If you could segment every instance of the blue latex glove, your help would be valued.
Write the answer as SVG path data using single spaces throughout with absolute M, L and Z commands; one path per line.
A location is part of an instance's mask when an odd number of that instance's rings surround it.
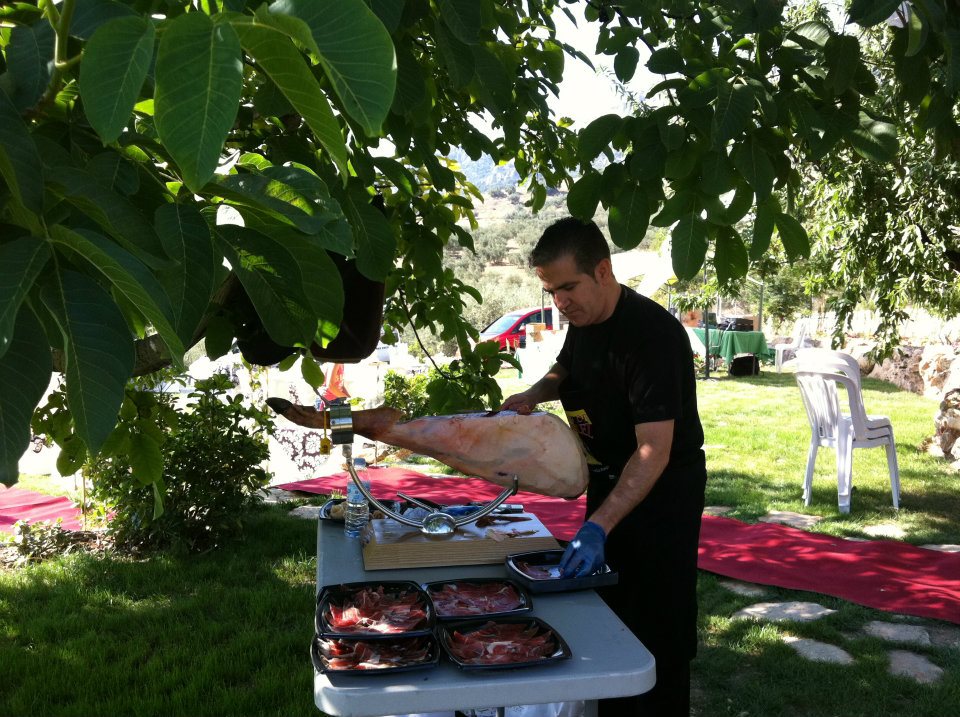
M 448 506 L 442 509 L 443 512 L 455 518 L 467 516 L 480 510 L 480 506 L 453 505 L 455 506 Z
M 602 527 L 592 521 L 586 521 L 568 545 L 558 566 L 563 578 L 588 576 L 603 566 L 604 562 L 604 546 L 606 538 L 606 534 Z

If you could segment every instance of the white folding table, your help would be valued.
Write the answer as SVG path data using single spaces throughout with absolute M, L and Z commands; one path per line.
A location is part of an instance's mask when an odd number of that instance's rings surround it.
M 597 699 L 642 694 L 655 684 L 655 663 L 652 655 L 592 590 L 574 592 L 532 595 L 533 614 L 548 623 L 568 642 L 573 659 L 536 667 L 482 671 L 462 671 L 442 658 L 438 667 L 390 674 L 348 675 L 315 673 L 314 690 L 317 708 L 335 717 L 380 717 L 387 715 L 586 700 L 588 715 L 595 714 Z M 345 538 L 342 523 L 319 520 L 317 544 L 317 586 L 371 580 L 411 580 L 419 583 L 484 576 L 506 577 L 504 565 L 411 568 L 364 571 L 359 540 Z

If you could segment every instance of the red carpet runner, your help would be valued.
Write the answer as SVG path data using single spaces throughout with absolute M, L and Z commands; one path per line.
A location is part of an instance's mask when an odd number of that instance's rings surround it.
M 80 509 L 68 498 L 52 496 L 14 487 L 5 488 L 0 485 L 0 531 L 12 533 L 12 525 L 22 519 L 30 522 L 45 521 L 55 522 L 57 518 L 63 518 L 62 527 L 67 530 L 78 530 L 82 529 Z
M 731 519 L 704 515 L 701 529 L 699 563 L 701 569 L 745 581 L 830 595 L 876 609 L 960 623 L 960 554 L 930 550 L 895 541 L 853 541 L 776 524 L 747 524 Z
M 746 524 L 735 520 L 704 515 L 701 533 L 699 564 L 701 569 L 745 581 L 835 596 L 848 601 L 886 611 L 939 619 L 960 623 L 960 554 L 941 553 L 893 541 L 851 541 L 774 524 Z M 416 472 L 392 468 L 370 468 L 368 474 L 375 497 L 395 500 L 397 491 L 447 504 L 490 499 L 499 492 L 495 486 L 479 479 L 433 478 Z M 559 539 L 571 539 L 584 518 L 584 499 L 570 501 L 522 492 L 510 501 L 522 503 Z M 346 489 L 347 473 L 282 485 L 284 489 L 320 493 Z

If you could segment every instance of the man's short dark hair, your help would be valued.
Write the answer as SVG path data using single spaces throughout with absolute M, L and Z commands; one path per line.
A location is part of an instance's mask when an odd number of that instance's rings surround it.
M 569 217 L 557 221 L 548 227 L 543 233 L 530 255 L 529 263 L 532 268 L 545 266 L 567 255 L 572 256 L 578 271 L 592 276 L 596 267 L 602 259 L 610 259 L 610 252 L 605 237 L 597 225 L 592 221 L 585 223 L 573 217 Z

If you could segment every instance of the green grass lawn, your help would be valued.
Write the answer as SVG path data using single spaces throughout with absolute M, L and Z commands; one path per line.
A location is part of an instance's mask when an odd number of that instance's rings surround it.
M 307 648 L 312 630 L 315 569 L 315 525 L 286 517 L 288 507 L 266 506 L 247 521 L 245 538 L 204 555 L 163 556 L 141 561 L 74 554 L 15 571 L 0 572 L 0 715 L 318 715 L 312 700 L 312 673 Z M 960 704 L 960 647 L 910 647 L 946 670 L 939 684 L 924 686 L 886 674 L 889 644 L 863 635 L 860 628 L 871 620 L 893 621 L 898 617 L 820 595 L 770 588 L 762 599 L 742 597 L 721 587 L 717 575 L 700 573 L 701 647 L 693 668 L 695 713 L 702 716 L 955 715 Z M 801 488 L 809 430 L 792 374 L 766 372 L 755 378 L 721 378 L 698 384 L 708 455 L 707 504 L 732 506 L 733 516 L 750 522 L 770 510 L 791 510 L 825 517 L 814 529 L 838 535 L 863 536 L 866 526 L 892 522 L 905 529 L 907 542 L 960 542 L 960 480 L 944 463 L 917 449 L 933 428 L 934 402 L 867 379 L 863 391 L 868 412 L 891 415 L 897 435 L 903 509 L 893 512 L 883 450 L 855 451 L 852 513 L 837 513 L 834 453 L 822 449 L 810 508 L 802 506 Z M 838 612 L 814 623 L 769 624 L 730 620 L 732 613 L 754 602 L 782 599 L 814 600 Z M 856 659 L 850 667 L 802 661 L 781 639 L 786 634 L 817 639 L 842 647 Z M 505 395 L 524 388 L 515 369 L 503 371 Z M 911 618 L 911 623 L 941 629 L 949 624 Z

